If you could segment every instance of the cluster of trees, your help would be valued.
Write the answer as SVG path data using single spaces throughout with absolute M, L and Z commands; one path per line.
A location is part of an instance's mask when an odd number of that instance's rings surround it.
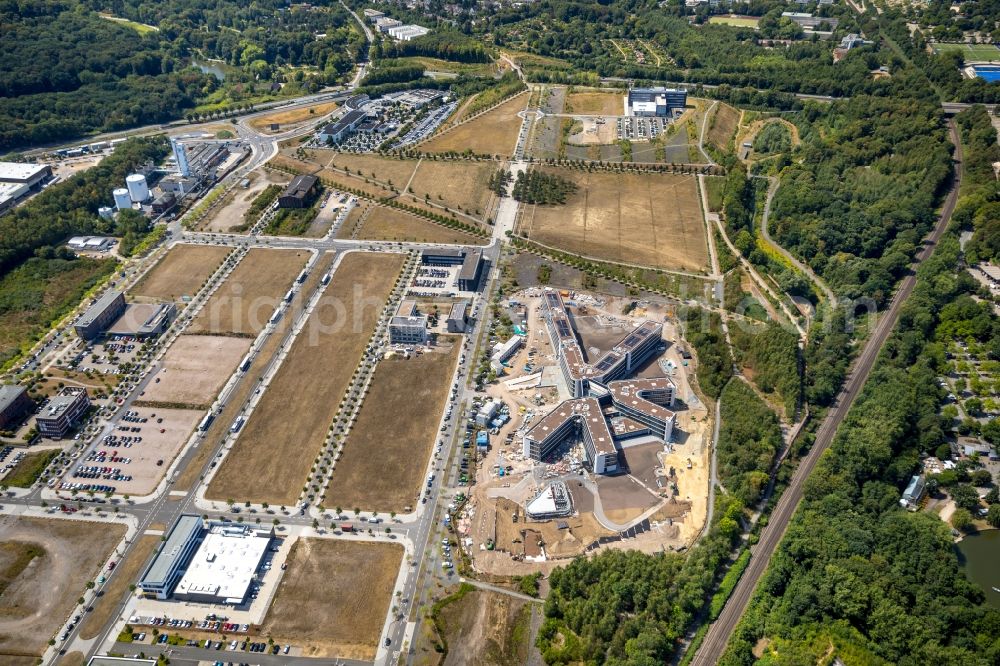
M 567 197 L 577 191 L 577 185 L 572 181 L 554 174 L 545 173 L 536 169 L 531 169 L 526 171 L 519 172 L 513 186 L 512 195 L 517 201 L 533 204 L 555 205 L 565 203 Z
M 714 311 L 692 307 L 683 309 L 678 313 L 684 323 L 684 338 L 694 347 L 698 362 L 696 374 L 699 386 L 704 393 L 713 398 L 720 397 L 723 387 L 732 375 L 732 361 L 722 328 L 722 318 Z
M 729 328 L 739 362 L 752 371 L 754 384 L 765 393 L 777 393 L 788 416 L 793 417 L 801 401 L 802 383 L 800 368 L 799 339 L 795 332 L 773 322 L 751 328 L 741 322 L 736 322 Z
M 879 305 L 886 303 L 898 278 L 907 270 L 910 258 L 936 218 L 936 205 L 952 179 L 951 144 L 947 141 L 936 103 L 911 98 L 897 100 L 873 97 L 856 97 L 849 101 L 807 107 L 796 119 L 808 126 L 800 151 L 804 158 L 786 167 L 772 207 L 771 232 L 778 242 L 804 260 L 837 292 L 852 299 L 869 298 Z
M 480 43 L 457 31 L 444 29 L 437 29 L 428 34 L 409 41 L 386 44 L 380 42 L 373 50 L 373 57 L 377 59 L 381 57 L 394 58 L 417 56 L 432 57 L 455 62 L 474 63 L 486 63 L 491 61 L 490 53 Z
M 969 263 L 994 260 L 1000 256 L 1000 185 L 994 175 L 993 164 L 1000 161 L 1000 146 L 997 141 L 997 134 L 985 107 L 975 106 L 957 115 L 956 122 L 960 129 L 964 151 L 963 195 L 956 207 L 953 218 L 965 228 L 973 230 L 973 237 L 965 249 Z
M 753 506 L 761 499 L 769 480 L 769 472 L 776 456 L 782 445 L 782 434 L 778 420 L 774 413 L 743 380 L 734 379 L 728 383 L 721 395 L 720 428 L 717 449 L 717 458 L 720 481 L 727 491 L 748 506 Z
M 399 83 L 408 82 L 424 77 L 424 68 L 420 66 L 410 65 L 394 65 L 392 66 L 379 67 L 364 77 L 360 84 L 364 86 L 373 86 L 388 83 Z
M 507 196 L 508 186 L 512 178 L 511 172 L 503 167 L 490 174 L 487 185 L 490 190 L 501 197 Z
M 921 267 L 916 289 L 904 308 L 899 327 L 886 346 L 855 407 L 850 411 L 831 447 L 807 482 L 803 501 L 721 663 L 729 665 L 754 663 L 752 648 L 759 638 L 767 636 L 783 663 L 807 663 L 845 653 L 867 663 L 993 663 L 1000 660 L 1000 612 L 985 605 L 983 593 L 961 572 L 948 526 L 932 513 L 904 511 L 897 503 L 902 490 L 918 466 L 921 452 L 932 451 L 943 441 L 939 414 L 941 393 L 928 389 L 942 370 L 941 356 L 928 341 L 934 338 L 942 308 L 975 285 L 956 272 L 960 256 L 958 239 L 951 233 L 943 239 L 933 257 Z
M 12 212 L 0 218 L 0 276 L 46 246 L 55 246 L 73 234 L 104 233 L 138 233 L 137 229 L 126 215 L 123 229 L 117 229 L 114 222 L 102 219 L 97 214 L 98 207 L 110 204 L 111 189 L 121 186 L 127 174 L 134 172 L 136 168 L 149 162 L 157 162 L 163 159 L 169 151 L 169 144 L 165 137 L 133 138 L 117 147 L 114 153 L 101 161 L 97 166 L 74 175 L 65 181 L 52 186 Z
M 769 122 L 758 133 L 752 142 L 754 152 L 770 154 L 787 152 L 791 147 L 791 132 L 782 122 Z

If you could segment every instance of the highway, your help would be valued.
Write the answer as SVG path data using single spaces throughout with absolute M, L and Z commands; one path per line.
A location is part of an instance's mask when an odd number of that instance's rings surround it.
M 911 294 L 916 284 L 916 268 L 930 256 L 948 226 L 957 201 L 961 180 L 963 155 L 956 126 L 953 120 L 948 125 L 954 147 L 954 169 L 950 191 L 946 197 L 936 226 L 926 239 L 909 274 L 902 280 L 888 310 L 884 313 L 853 364 L 841 390 L 816 434 L 815 442 L 808 453 L 800 462 L 788 486 L 780 498 L 761 533 L 759 542 L 751 549 L 752 556 L 748 566 L 718 618 L 710 627 L 703 642 L 691 662 L 694 666 L 708 666 L 718 663 L 743 614 L 747 609 L 755 589 L 785 533 L 794 514 L 802 499 L 804 484 L 833 440 L 837 431 L 865 384 L 881 350 L 897 323 L 902 306 Z

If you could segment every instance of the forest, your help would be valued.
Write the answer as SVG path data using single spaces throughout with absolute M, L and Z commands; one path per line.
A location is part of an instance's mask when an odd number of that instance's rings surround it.
M 774 413 L 746 382 L 734 379 L 727 384 L 721 395 L 721 421 L 717 452 L 720 483 L 727 491 L 748 506 L 753 506 L 760 500 L 769 480 L 769 474 L 775 457 L 782 445 L 782 436 L 778 420 Z
M 793 420 L 801 401 L 802 381 L 800 374 L 799 340 L 795 332 L 773 322 L 758 326 L 735 323 L 729 327 L 738 362 L 748 370 L 755 385 L 766 394 L 776 394 L 789 420 Z
M 995 261 L 1000 255 L 1000 186 L 993 172 L 993 164 L 1000 161 L 1000 147 L 990 116 L 984 107 L 976 106 L 957 115 L 956 122 L 960 128 L 964 150 L 964 173 L 962 194 L 953 217 L 966 229 L 973 231 L 973 237 L 965 249 L 969 263 L 981 261 Z
M 959 567 L 948 526 L 935 514 L 907 512 L 897 504 L 902 490 L 918 466 L 920 453 L 933 450 L 942 441 L 939 414 L 941 393 L 926 388 L 935 385 L 942 358 L 928 341 L 934 339 L 943 307 L 976 286 L 969 276 L 956 276 L 960 253 L 954 233 L 945 236 L 932 258 L 920 268 L 917 286 L 904 308 L 899 327 L 885 347 L 867 383 L 831 446 L 806 484 L 805 497 L 721 663 L 730 666 L 755 662 L 751 649 L 761 637 L 767 639 L 764 664 L 808 663 L 842 654 L 855 663 L 944 664 L 996 663 L 1000 658 L 1000 612 L 985 605 L 982 591 L 967 579 Z

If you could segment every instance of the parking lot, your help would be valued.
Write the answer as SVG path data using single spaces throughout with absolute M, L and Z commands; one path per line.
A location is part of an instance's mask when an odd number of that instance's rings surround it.
M 656 139 L 659 134 L 670 124 L 668 119 L 657 117 L 619 117 L 616 122 L 617 138 L 620 140 L 626 139 L 631 140 L 644 141 Z

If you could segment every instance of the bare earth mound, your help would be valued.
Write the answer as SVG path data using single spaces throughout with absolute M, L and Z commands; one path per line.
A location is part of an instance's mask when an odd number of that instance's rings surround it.
M 320 657 L 338 656 L 344 658 L 370 660 L 374 658 L 378 641 L 388 611 L 394 585 L 402 559 L 403 548 L 395 544 L 354 542 L 342 540 L 301 538 L 294 544 L 287 560 L 288 566 L 280 582 L 275 599 L 264 621 L 261 635 L 273 637 L 277 641 L 303 645 L 307 656 Z
M 180 300 L 182 296 L 192 296 L 199 291 L 206 280 L 218 267 L 230 252 L 232 248 L 219 246 L 179 244 L 170 249 L 167 253 L 130 291 L 130 295 L 146 297 L 159 300 Z

